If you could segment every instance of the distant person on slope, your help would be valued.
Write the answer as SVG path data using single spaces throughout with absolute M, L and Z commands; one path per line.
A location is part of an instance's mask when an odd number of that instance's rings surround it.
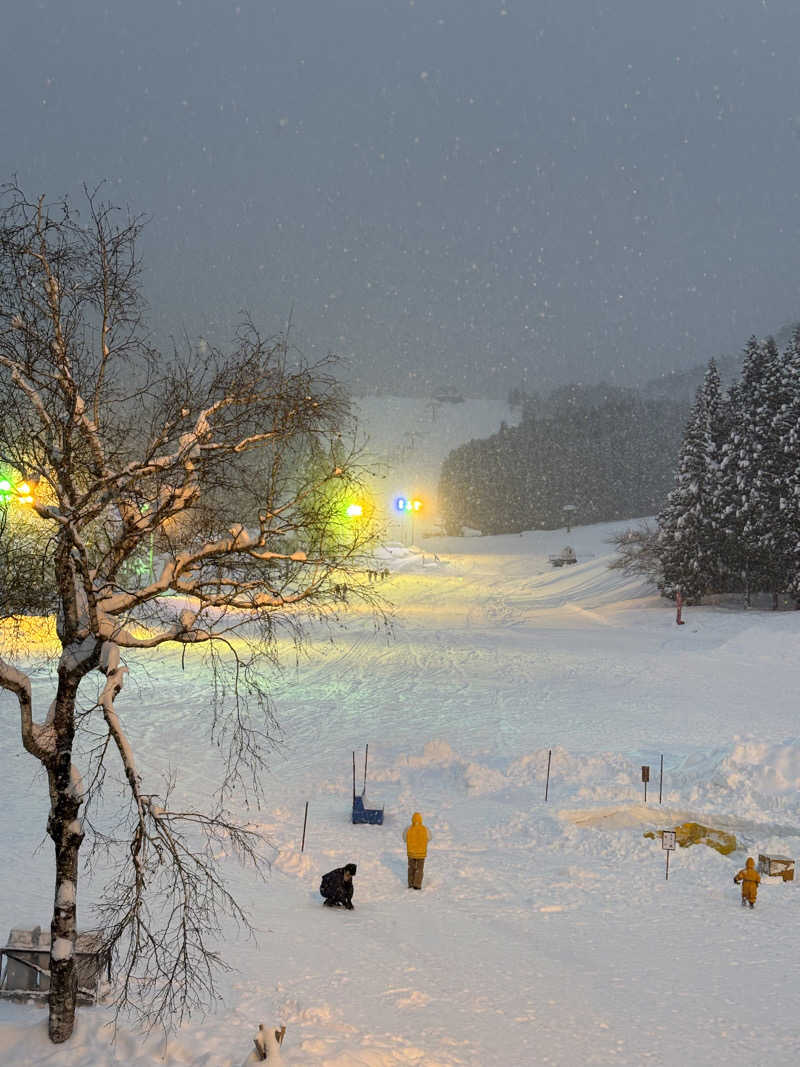
M 348 910 L 353 910 L 352 898 L 354 886 L 352 880 L 356 873 L 358 866 L 354 863 L 349 863 L 343 867 L 335 869 L 323 875 L 320 886 L 320 892 L 324 898 L 324 905 L 330 907 L 341 905 Z
M 407 845 L 408 867 L 408 887 L 421 891 L 425 859 L 427 855 L 427 846 L 431 839 L 429 832 L 422 822 L 421 813 L 415 812 L 412 816 L 412 824 L 403 831 L 403 838 Z
M 758 872 L 755 868 L 755 864 L 752 857 L 748 857 L 744 868 L 737 873 L 734 877 L 734 883 L 738 884 L 741 883 L 741 900 L 742 906 L 748 905 L 752 910 L 756 901 L 758 886 L 760 882 L 760 876 Z

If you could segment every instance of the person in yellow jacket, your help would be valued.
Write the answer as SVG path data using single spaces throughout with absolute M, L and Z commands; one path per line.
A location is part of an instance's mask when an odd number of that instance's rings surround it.
M 734 877 L 734 882 L 737 884 L 741 883 L 741 900 L 742 906 L 748 905 L 752 910 L 756 901 L 758 886 L 760 882 L 760 876 L 758 872 L 755 868 L 754 860 L 749 856 L 744 868 L 737 873 Z
M 431 839 L 429 832 L 422 822 L 421 813 L 415 812 L 412 816 L 412 824 L 403 831 L 403 838 L 407 845 L 408 867 L 408 887 L 421 891 L 425 859 L 427 855 L 427 846 Z

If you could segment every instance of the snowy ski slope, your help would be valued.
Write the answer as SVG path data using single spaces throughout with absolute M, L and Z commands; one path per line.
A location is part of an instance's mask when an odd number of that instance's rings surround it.
M 272 873 L 264 885 L 230 863 L 228 876 L 256 919 L 258 944 L 228 936 L 223 952 L 236 971 L 222 981 L 223 1002 L 163 1045 L 124 1031 L 111 1044 L 105 1007 L 81 1011 L 76 1036 L 65 1048 L 49 1047 L 41 1009 L 0 1003 L 0 1064 L 74 1067 L 173 1064 L 240 1067 L 259 1021 L 288 1026 L 281 1062 L 309 1067 L 639 1064 L 795 1063 L 799 1046 L 796 1001 L 800 952 L 799 886 L 765 881 L 754 913 L 740 909 L 732 875 L 757 850 L 800 856 L 800 742 L 797 725 L 799 614 L 689 608 L 686 627 L 674 626 L 674 609 L 638 582 L 607 569 L 611 524 L 572 531 L 578 565 L 553 571 L 546 558 L 567 540 L 565 533 L 423 541 L 418 552 L 389 544 L 379 560 L 392 574 L 381 588 L 395 605 L 394 636 L 387 638 L 360 612 L 348 618 L 333 644 L 319 631 L 305 659 L 276 679 L 275 694 L 284 740 L 265 782 L 267 805 L 252 817 L 268 837 Z M 197 729 L 209 682 L 198 661 L 160 652 L 136 662 L 120 704 L 147 776 L 174 765 L 187 803 L 207 797 L 216 757 Z M 0 881 L 0 929 L 47 922 L 52 897 L 43 782 L 19 747 L 14 704 L 4 695 L 0 722 L 5 875 Z M 668 883 L 660 844 L 641 835 L 691 817 L 736 832 L 741 849 L 728 858 L 700 845 L 673 853 Z M 387 807 L 382 828 L 350 824 L 351 752 L 370 744 L 368 796 Z M 406 890 L 402 830 L 417 809 L 434 833 L 421 894 Z M 322 872 L 351 860 L 359 864 L 353 913 L 323 910 L 317 891 Z M 84 925 L 91 923 L 91 879 L 78 895 Z M 652 766 L 648 807 L 643 807 L 640 766 Z M 304 801 L 310 804 L 306 851 L 299 853 Z M 659 756 L 664 753 L 664 803 L 657 804 Z M 548 800 L 543 801 L 548 750 L 553 750 Z

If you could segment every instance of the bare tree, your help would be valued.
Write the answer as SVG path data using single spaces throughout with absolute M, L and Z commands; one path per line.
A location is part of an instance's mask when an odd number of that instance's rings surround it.
M 663 583 L 663 573 L 659 553 L 658 530 L 645 520 L 635 527 L 627 528 L 611 536 L 607 542 L 615 547 L 617 554 L 609 564 L 609 569 L 617 569 L 631 575 L 641 575 L 661 587 Z
M 262 666 L 277 659 L 276 636 L 284 626 L 301 642 L 306 620 L 341 609 L 340 586 L 381 610 L 376 595 L 358 579 L 359 561 L 370 536 L 369 523 L 343 517 L 358 469 L 341 436 L 348 417 L 328 362 L 304 368 L 283 339 L 266 343 L 249 321 L 240 329 L 231 352 L 174 350 L 165 357 L 146 340 L 136 244 L 143 220 L 123 216 L 88 190 L 83 220 L 67 203 L 32 202 L 13 184 L 3 189 L 0 226 L 0 467 L 32 485 L 26 523 L 39 525 L 32 538 L 2 538 L 0 580 L 4 585 L 3 618 L 53 612 L 59 645 L 54 697 L 44 715 L 36 716 L 24 659 L 0 659 L 0 685 L 18 698 L 23 746 L 46 770 L 50 797 L 47 831 L 55 846 L 55 891 L 51 933 L 49 1034 L 54 1043 L 68 1039 L 73 1028 L 77 988 L 75 952 L 79 851 L 85 838 L 112 857 L 113 873 L 100 905 L 106 944 L 120 964 L 119 1005 L 136 1008 L 145 1022 L 175 1020 L 213 995 L 216 957 L 210 938 L 226 916 L 248 922 L 213 862 L 220 839 L 245 860 L 258 861 L 258 837 L 227 814 L 226 800 L 233 788 L 259 789 L 258 772 L 275 734 Z M 227 752 L 215 806 L 209 813 L 171 808 L 171 785 L 157 793 L 146 785 L 128 737 L 121 702 L 128 650 L 154 648 L 168 642 L 206 647 L 215 682 L 209 709 L 210 728 Z M 91 817 L 114 756 L 122 770 L 129 804 L 122 830 L 104 831 Z M 19 500 L 0 508 L 9 524 L 21 515 Z

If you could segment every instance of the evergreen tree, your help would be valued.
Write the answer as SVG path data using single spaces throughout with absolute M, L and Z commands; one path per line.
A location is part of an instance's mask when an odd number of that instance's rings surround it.
M 774 453 L 774 466 L 779 472 L 777 483 L 777 502 L 772 523 L 772 545 L 780 567 L 783 589 L 791 592 L 800 608 L 800 326 L 795 331 L 782 361 L 780 379 L 777 383 L 778 402 L 773 421 Z
M 703 384 L 699 389 L 686 428 L 674 485 L 658 518 L 659 530 L 659 552 L 664 578 L 664 590 L 669 596 L 679 589 L 688 600 L 696 600 L 719 586 L 723 568 L 720 528 L 716 508 L 719 479 L 719 465 L 724 423 L 724 407 L 719 376 L 715 363 L 710 360 Z
M 788 398 L 782 391 L 782 359 L 772 337 L 761 343 L 753 336 L 747 344 L 741 380 L 732 390 L 731 421 L 728 437 L 724 449 L 720 498 L 728 542 L 728 555 L 732 569 L 739 572 L 747 601 L 752 591 L 769 589 L 775 594 L 786 581 L 773 534 L 773 527 L 778 512 L 784 469 L 777 450 L 776 420 L 779 410 Z

